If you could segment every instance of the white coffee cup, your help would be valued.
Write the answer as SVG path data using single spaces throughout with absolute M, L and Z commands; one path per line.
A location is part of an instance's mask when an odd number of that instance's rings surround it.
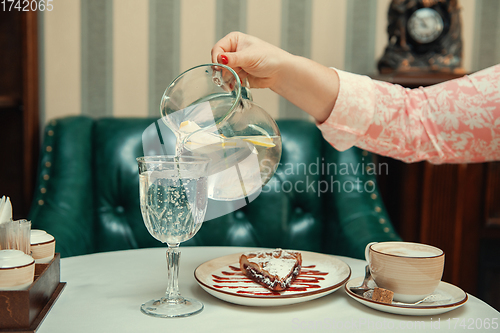
M 31 241 L 31 254 L 37 264 L 42 263 L 49 263 L 53 259 L 55 251 L 55 241 L 54 237 L 46 232 L 47 231 L 33 229 L 31 232 L 30 243 Z
M 371 274 L 377 286 L 394 292 L 394 301 L 412 303 L 418 301 L 433 293 L 439 284 L 443 275 L 445 254 L 441 249 L 425 244 L 406 242 L 374 242 L 367 245 L 365 249 L 365 257 L 369 264 Z
M 34 279 L 35 265 L 34 259 L 30 256 L 19 250 L 12 250 L 0 250 L 0 290 L 23 290 L 28 288 L 32 283 Z

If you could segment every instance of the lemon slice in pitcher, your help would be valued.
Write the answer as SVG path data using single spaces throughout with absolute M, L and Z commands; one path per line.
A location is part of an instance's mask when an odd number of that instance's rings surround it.
M 275 144 L 271 138 L 266 136 L 252 136 L 248 137 L 241 137 L 243 140 L 251 143 L 257 146 L 261 146 L 263 147 L 270 148 L 275 146 Z
M 232 146 L 236 146 L 236 143 L 229 140 L 222 134 L 200 131 L 198 131 L 202 129 L 195 122 L 187 120 L 181 123 L 179 129 L 180 133 L 184 134 L 187 138 L 184 144 L 186 148 L 192 151 L 197 149 L 204 148 L 217 149 L 213 146 L 219 146 L 223 147 Z
M 179 127 L 179 131 L 186 133 L 191 133 L 197 131 L 201 129 L 202 128 L 195 123 L 195 122 L 188 120 L 182 122 Z

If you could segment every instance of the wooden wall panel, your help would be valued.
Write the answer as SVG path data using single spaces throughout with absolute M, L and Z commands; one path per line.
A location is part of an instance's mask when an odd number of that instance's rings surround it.
M 495 227 L 500 228 L 500 162 L 496 162 L 494 163 L 489 163 L 486 172 L 486 191 L 485 206 L 485 215 L 486 225 L 495 229 Z
M 27 210 L 32 200 L 35 183 L 39 152 L 39 142 L 40 138 L 39 129 L 39 88 L 38 65 L 38 27 L 37 12 L 23 12 L 22 21 L 22 39 L 23 43 L 22 48 L 22 63 L 23 93 L 22 97 L 23 127 L 23 162 L 24 178 L 23 195 Z
M 0 155 L 2 159 L 0 166 L 0 196 L 5 195 L 10 197 L 13 205 L 14 219 L 25 218 L 28 214 L 35 182 L 36 166 L 38 162 L 39 138 L 38 83 L 38 45 L 37 12 L 1 12 L 0 14 L 0 144 Z

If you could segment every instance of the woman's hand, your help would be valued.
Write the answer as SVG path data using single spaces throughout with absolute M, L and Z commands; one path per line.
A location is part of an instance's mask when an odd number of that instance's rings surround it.
M 273 88 L 279 80 L 280 73 L 285 62 L 294 56 L 273 45 L 254 37 L 238 32 L 231 32 L 216 43 L 212 49 L 212 62 L 224 64 L 229 66 L 235 70 L 242 80 L 247 78 L 252 88 Z
M 242 80 L 247 78 L 252 88 L 269 88 L 311 115 L 319 122 L 325 121 L 331 113 L 338 95 L 339 85 L 339 79 L 336 71 L 306 58 L 293 55 L 277 47 L 252 36 L 237 32 L 232 32 L 216 43 L 212 49 L 212 62 L 228 65 L 236 71 Z

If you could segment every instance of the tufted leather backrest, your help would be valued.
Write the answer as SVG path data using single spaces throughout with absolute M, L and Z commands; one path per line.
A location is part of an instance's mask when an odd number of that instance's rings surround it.
M 365 244 L 371 241 L 399 240 L 390 223 L 377 191 L 375 175 L 366 172 L 372 156 L 355 148 L 341 153 L 333 149 L 323 138 L 314 124 L 297 120 L 277 121 L 282 135 L 283 150 L 281 162 L 276 174 L 264 188 L 259 197 L 246 206 L 234 212 L 206 222 L 195 237 L 182 245 L 216 245 L 278 247 L 362 257 Z M 95 120 L 84 117 L 70 117 L 57 120 L 48 125 L 42 151 L 39 181 L 30 217 L 35 228 L 44 229 L 55 236 L 57 250 L 64 256 L 106 251 L 158 246 L 164 246 L 150 235 L 144 225 L 139 205 L 138 175 L 136 157 L 143 156 L 142 133 L 155 119 L 112 118 Z

